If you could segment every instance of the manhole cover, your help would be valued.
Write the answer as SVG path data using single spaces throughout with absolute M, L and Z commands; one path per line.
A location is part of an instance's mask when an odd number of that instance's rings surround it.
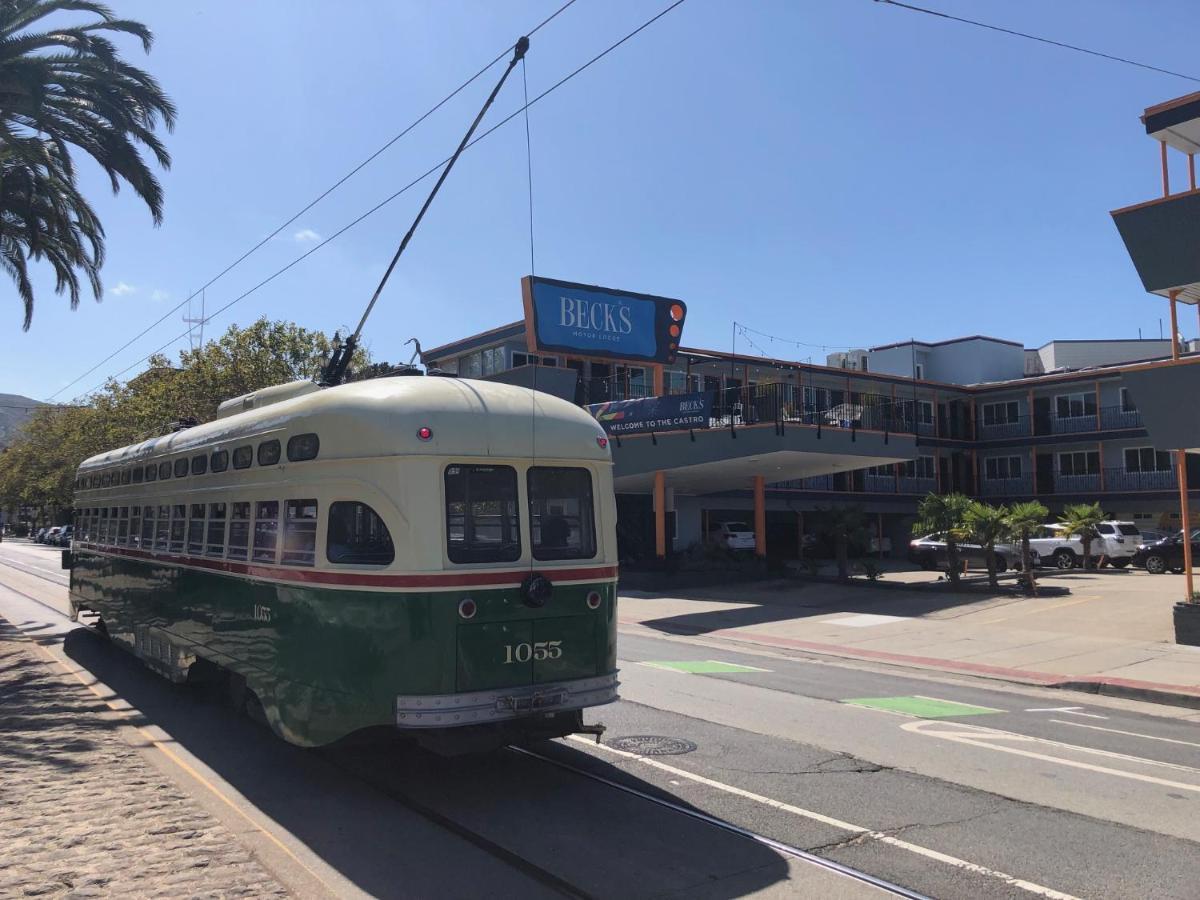
M 688 753 L 697 749 L 697 745 L 685 739 L 651 735 L 636 735 L 616 738 L 608 742 L 609 746 L 622 751 L 644 756 L 679 755 Z

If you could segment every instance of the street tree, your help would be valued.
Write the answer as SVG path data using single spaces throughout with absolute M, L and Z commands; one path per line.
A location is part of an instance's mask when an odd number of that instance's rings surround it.
M 990 587 L 999 588 L 995 547 L 997 543 L 1006 539 L 1009 533 L 1008 520 L 1008 510 L 1003 506 L 998 507 L 978 501 L 973 501 L 967 507 L 964 522 L 967 535 L 971 541 L 980 545 L 984 551 Z
M 1089 504 L 1083 503 L 1068 504 L 1064 506 L 1063 512 L 1059 517 L 1059 521 L 1067 530 L 1069 534 L 1078 535 L 1083 547 L 1083 569 L 1090 569 L 1091 557 L 1091 545 L 1099 537 L 1098 526 L 1106 517 L 1098 502 Z
M 29 261 L 47 260 L 54 271 L 57 293 L 68 292 L 72 309 L 79 305 L 81 272 L 98 300 L 101 292 L 99 272 L 104 256 L 104 229 L 77 187 L 73 151 L 89 156 L 107 174 L 114 193 L 126 184 L 147 204 L 156 225 L 163 219 L 163 190 L 144 154 L 144 150 L 165 170 L 171 159 L 156 131 L 174 128 L 176 109 L 153 76 L 125 61 L 111 38 L 133 36 L 148 53 L 154 38 L 145 24 L 117 17 L 106 5 L 92 0 L 3 0 L 0 4 L 0 185 L 0 264 L 13 280 L 24 307 L 23 329 L 29 329 L 35 302 L 28 267 Z M 59 14 L 84 16 L 63 21 Z
M 1012 504 L 1008 509 L 1007 522 L 1011 536 L 1020 542 L 1023 577 L 1027 593 L 1033 594 L 1035 590 L 1030 543 L 1031 536 L 1044 524 L 1049 512 L 1044 505 L 1035 500 Z
M 943 494 L 929 493 L 918 504 L 917 518 L 913 526 L 913 534 L 935 534 L 946 543 L 947 562 L 949 567 L 949 580 L 956 586 L 959 582 L 961 572 L 959 563 L 958 546 L 967 537 L 966 514 L 971 502 L 969 498 L 959 493 Z

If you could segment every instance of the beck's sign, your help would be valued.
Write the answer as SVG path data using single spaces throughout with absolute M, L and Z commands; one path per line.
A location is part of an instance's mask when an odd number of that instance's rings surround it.
M 703 392 L 620 401 L 589 405 L 588 409 L 608 434 L 620 435 L 688 429 L 708 428 L 713 406 L 713 392 Z
M 530 350 L 561 352 L 591 357 L 660 363 L 673 363 L 678 349 L 687 306 L 678 300 L 530 276 L 521 279 Z

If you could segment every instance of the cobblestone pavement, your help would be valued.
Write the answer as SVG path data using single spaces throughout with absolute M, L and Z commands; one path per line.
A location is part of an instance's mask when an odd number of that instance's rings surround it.
M 286 891 L 233 836 L 231 832 L 155 768 L 122 737 L 123 730 L 109 708 L 44 655 L 38 647 L 0 620 L 0 897 L 286 897 Z

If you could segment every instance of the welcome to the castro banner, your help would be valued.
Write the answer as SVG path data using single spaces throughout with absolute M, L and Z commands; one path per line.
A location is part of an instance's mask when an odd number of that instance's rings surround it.
M 586 407 L 608 434 L 621 435 L 688 429 L 708 428 L 712 413 L 714 392 L 702 392 L 593 404 Z

